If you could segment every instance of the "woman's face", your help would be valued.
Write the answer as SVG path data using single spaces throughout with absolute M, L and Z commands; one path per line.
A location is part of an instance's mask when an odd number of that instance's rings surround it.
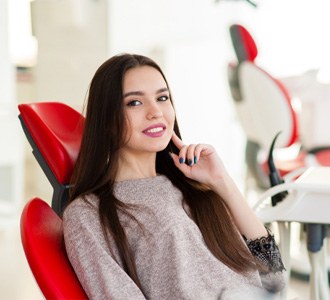
M 172 136 L 175 117 L 174 109 L 170 100 L 169 91 L 166 83 L 160 72 L 156 69 L 149 66 L 142 66 L 128 70 L 124 76 L 123 85 L 123 95 L 124 111 L 126 118 L 127 133 L 126 142 L 121 150 L 127 154 L 138 155 L 148 153 L 155 153 L 166 148 Z

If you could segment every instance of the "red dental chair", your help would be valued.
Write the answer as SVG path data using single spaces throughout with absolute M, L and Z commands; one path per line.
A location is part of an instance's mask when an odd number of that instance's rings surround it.
M 21 216 L 21 238 L 26 257 L 33 274 L 42 292 L 46 299 L 88 299 L 69 261 L 65 250 L 61 216 L 67 200 L 70 179 L 79 150 L 83 130 L 84 118 L 81 114 L 65 104 L 53 102 L 25 104 L 19 105 L 20 113 L 19 117 L 25 133 L 32 147 L 34 155 L 54 188 L 52 203 L 52 208 L 44 201 L 38 198 L 31 199 L 25 206 Z

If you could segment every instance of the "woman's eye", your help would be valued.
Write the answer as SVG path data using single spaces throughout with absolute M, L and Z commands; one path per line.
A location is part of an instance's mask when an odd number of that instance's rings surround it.
M 158 99 L 158 101 L 167 101 L 169 98 L 169 96 L 165 95 L 164 96 L 160 96 Z
M 129 102 L 126 104 L 129 106 L 138 106 L 142 104 L 139 100 L 133 100 Z

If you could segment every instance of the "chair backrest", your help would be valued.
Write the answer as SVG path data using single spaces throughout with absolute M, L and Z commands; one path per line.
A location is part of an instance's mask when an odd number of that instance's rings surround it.
M 232 24 L 229 29 L 231 40 L 239 63 L 247 60 L 253 62 L 257 56 L 258 52 L 258 50 L 255 42 L 253 38 L 247 29 L 243 26 L 239 24 Z
M 255 64 L 246 60 L 239 65 L 238 74 L 241 95 L 243 100 L 235 103 L 235 105 L 241 125 L 247 136 L 248 140 L 252 141 L 258 144 L 264 149 L 268 149 L 274 136 L 280 131 L 282 132 L 276 143 L 277 147 L 287 147 L 297 141 L 298 137 L 298 128 L 296 115 L 291 104 L 291 99 L 286 89 L 281 83 Z
M 67 199 L 67 192 L 70 180 L 77 157 L 79 152 L 84 122 L 84 117 L 78 112 L 66 104 L 55 102 L 41 102 L 39 103 L 21 104 L 18 106 L 20 113 L 19 117 L 25 133 L 32 147 L 34 155 L 48 178 L 54 189 L 52 205 L 53 209 L 60 215 Z
M 27 203 L 24 208 L 22 213 L 20 226 L 21 230 L 21 238 L 26 257 L 35 278 L 40 288 L 46 299 L 87 299 L 85 292 L 81 286 L 77 277 L 71 266 L 66 253 L 63 238 L 62 221 L 58 215 L 54 212 L 46 202 L 38 198 L 34 198 Z

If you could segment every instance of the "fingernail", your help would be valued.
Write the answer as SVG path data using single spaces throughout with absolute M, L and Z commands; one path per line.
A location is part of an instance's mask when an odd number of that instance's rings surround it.
M 179 160 L 180 165 L 181 164 L 184 163 L 184 158 L 180 157 Z
M 194 156 L 194 164 L 198 163 L 197 162 L 197 158 L 198 157 Z
M 188 164 L 190 167 L 193 163 L 194 162 L 190 159 L 188 159 Z

